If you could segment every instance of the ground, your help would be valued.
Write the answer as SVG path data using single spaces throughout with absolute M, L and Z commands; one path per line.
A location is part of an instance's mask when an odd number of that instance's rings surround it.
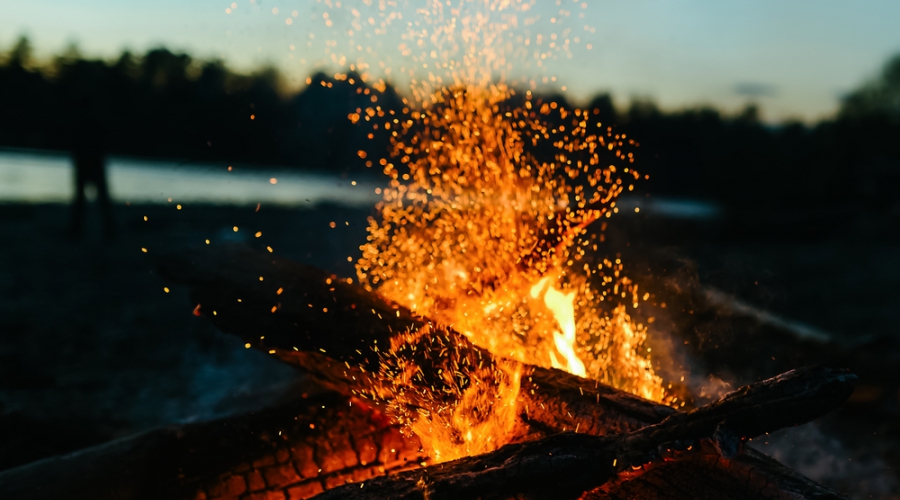
M 119 229 L 116 240 L 103 240 L 95 212 L 84 236 L 76 241 L 67 236 L 67 205 L 0 205 L 0 470 L 169 423 L 207 419 L 261 408 L 305 388 L 301 375 L 215 329 L 205 319 L 195 317 L 186 290 L 163 281 L 155 272 L 152 256 L 196 245 L 242 242 L 262 250 L 271 245 L 276 254 L 345 275 L 354 273 L 348 258 L 357 256 L 370 210 L 327 206 L 305 209 L 205 206 L 115 206 Z M 895 221 L 867 228 L 788 238 L 781 234 L 735 235 L 721 229 L 686 222 L 678 224 L 623 218 L 620 226 L 609 230 L 625 260 L 648 269 L 635 271 L 660 298 L 675 291 L 661 282 L 680 283 L 670 267 L 691 268 L 692 280 L 704 290 L 715 290 L 775 316 L 811 327 L 847 345 L 869 344 L 896 336 L 893 318 L 900 292 L 900 240 L 882 232 Z M 896 460 L 876 446 L 867 456 L 863 443 L 896 443 L 897 434 L 898 393 L 884 394 L 886 384 L 865 383 L 882 392 L 839 416 L 756 444 L 759 448 L 818 480 L 859 496 L 891 498 Z M 698 379 L 709 380 L 708 373 L 740 383 L 743 372 L 717 373 L 708 351 L 694 349 L 686 355 Z M 854 421 L 875 436 L 846 435 Z M 748 366 L 768 366 L 769 360 L 748 360 Z M 667 311 L 672 316 L 691 316 L 695 311 Z M 678 319 L 669 325 L 698 325 Z M 741 341 L 731 336 L 731 352 Z

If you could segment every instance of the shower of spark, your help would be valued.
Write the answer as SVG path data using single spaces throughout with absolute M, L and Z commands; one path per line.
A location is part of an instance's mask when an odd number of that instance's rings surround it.
M 393 152 L 379 164 L 389 181 L 356 268 L 360 282 L 388 298 L 467 336 L 472 342 L 511 362 L 499 362 L 488 370 L 467 366 L 469 384 L 459 385 L 452 374 L 467 367 L 451 367 L 441 387 L 414 391 L 417 368 L 404 362 L 385 362 L 394 417 L 418 435 L 436 462 L 488 451 L 503 445 L 515 420 L 522 362 L 569 371 L 657 401 L 665 397 L 661 378 L 656 375 L 644 345 L 648 328 L 633 322 L 625 309 L 639 306 L 638 285 L 624 276 L 621 260 L 597 262 L 591 257 L 603 239 L 588 226 L 617 212 L 616 198 L 642 177 L 632 168 L 635 142 L 602 122 L 595 111 L 571 109 L 535 97 L 530 81 L 519 91 L 507 77 L 516 66 L 537 70 L 554 57 L 570 57 L 579 39 L 564 21 L 575 17 L 564 5 L 583 10 L 587 3 L 557 1 L 558 15 L 549 19 L 534 14 L 534 0 L 431 0 L 408 20 L 394 0 L 364 0 L 360 9 L 322 0 L 331 10 L 350 15 L 350 55 L 340 54 L 342 43 L 330 43 L 332 60 L 369 78 L 368 70 L 379 68 L 384 75 L 406 75 L 412 88 L 402 115 L 381 108 L 374 92 L 371 107 L 351 113 L 350 120 L 390 132 Z M 401 26 L 405 29 L 398 46 L 404 60 L 397 71 L 383 61 L 366 62 L 377 54 L 358 43 L 388 36 Z M 405 337 L 412 346 L 441 329 L 410 333 Z M 445 397 L 447 391 L 457 393 L 450 404 Z M 431 389 L 432 404 L 421 405 Z M 416 411 L 407 403 L 415 392 Z M 336 16 L 323 15 L 328 27 Z M 383 80 L 372 86 L 383 91 Z

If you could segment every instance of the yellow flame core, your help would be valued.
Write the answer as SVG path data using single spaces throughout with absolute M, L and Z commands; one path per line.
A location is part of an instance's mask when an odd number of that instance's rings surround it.
M 551 365 L 555 368 L 566 370 L 570 373 L 583 377 L 587 376 L 584 364 L 575 353 L 576 339 L 576 330 L 574 304 L 576 292 L 565 293 L 548 284 L 549 277 L 544 277 L 530 289 L 530 296 L 536 299 L 543 293 L 544 303 L 552 313 L 562 332 L 554 330 L 553 335 L 556 350 L 566 362 L 562 363 L 554 352 L 550 350 Z
M 556 50 L 568 51 L 569 33 L 536 36 L 523 41 L 508 35 L 513 30 L 533 26 L 533 19 L 518 17 L 531 9 L 532 1 L 504 0 L 456 0 L 457 5 L 431 0 L 405 38 L 400 51 L 428 70 L 428 79 L 412 79 L 416 104 L 407 117 L 391 124 L 393 155 L 380 164 L 390 183 L 379 206 L 380 217 L 371 219 L 356 271 L 361 283 L 380 294 L 462 334 L 501 359 L 487 368 L 475 360 L 455 359 L 453 346 L 441 346 L 449 364 L 437 374 L 426 374 L 400 353 L 418 352 L 420 342 L 442 342 L 441 327 L 406 334 L 386 356 L 382 372 L 394 417 L 419 437 L 436 462 L 492 450 L 506 443 L 517 420 L 522 363 L 559 368 L 583 377 L 590 377 L 653 400 L 664 398 L 662 383 L 644 349 L 647 328 L 632 321 L 621 301 L 638 306 L 638 286 L 623 275 L 621 260 L 597 262 L 591 254 L 602 240 L 586 226 L 617 211 L 615 199 L 641 177 L 630 167 L 634 157 L 625 151 L 635 142 L 603 125 L 595 113 L 535 99 L 530 90 L 519 94 L 501 81 L 513 54 L 533 49 L 539 62 Z M 350 116 L 374 116 L 382 110 L 373 107 Z

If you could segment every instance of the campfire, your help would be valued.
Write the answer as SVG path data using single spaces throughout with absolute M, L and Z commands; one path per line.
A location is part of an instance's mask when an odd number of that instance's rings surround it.
M 802 369 L 740 389 L 711 404 L 685 412 L 564 371 L 499 357 L 473 343 L 468 337 L 365 289 L 313 268 L 241 248 L 221 249 L 161 259 L 162 272 L 170 279 L 190 285 L 194 302 L 220 328 L 302 370 L 338 396 L 329 396 L 327 409 L 340 415 L 331 421 L 306 427 L 307 416 L 294 405 L 275 411 L 252 426 L 252 433 L 266 435 L 253 445 L 249 463 L 176 481 L 177 486 L 200 489 L 207 498 L 225 497 L 223 481 L 237 481 L 239 494 L 251 494 L 251 476 L 286 470 L 284 480 L 256 484 L 259 491 L 276 491 L 283 498 L 308 498 L 328 490 L 326 498 L 843 498 L 745 446 L 751 438 L 784 427 L 804 423 L 839 406 L 852 393 L 855 377 L 842 371 L 819 368 Z M 455 460 L 435 456 L 435 445 L 457 452 L 468 444 L 457 417 L 469 426 L 507 424 L 500 442 L 469 443 L 469 453 Z M 203 435 L 210 432 L 208 423 L 183 432 Z M 516 395 L 507 407 L 492 409 L 511 393 Z M 311 400 L 305 412 L 319 413 L 317 400 Z M 234 454 L 230 438 L 216 441 Z M 518 375 L 519 387 L 514 387 L 509 374 Z M 671 484 L 670 490 L 659 490 L 660 483 Z M 272 301 L 281 304 L 273 314 Z
M 766 432 L 807 421 L 840 404 L 852 389 L 854 376 L 822 368 L 801 370 L 734 392 L 715 403 L 683 413 L 675 409 L 685 406 L 656 372 L 646 340 L 650 330 L 630 317 L 650 295 L 625 275 L 621 256 L 602 258 L 604 220 L 618 212 L 617 197 L 645 178 L 635 170 L 633 149 L 639 145 L 590 110 L 568 109 L 506 84 L 503 78 L 520 46 L 509 30 L 529 23 L 530 2 L 481 0 L 450 6 L 433 1 L 412 26 L 402 45 L 414 65 L 434 68 L 425 80 L 413 80 L 413 100 L 399 116 L 374 104 L 347 116 L 356 125 L 391 131 L 392 153 L 378 162 L 388 180 L 376 217 L 371 218 L 355 281 L 240 249 L 218 249 L 215 255 L 168 259 L 161 264 L 167 277 L 190 285 L 198 310 L 224 330 L 301 369 L 346 399 L 346 411 L 362 412 L 371 422 L 388 422 L 402 437 L 375 471 L 293 477 L 296 485 L 319 484 L 324 491 L 343 481 L 351 484 L 328 491 L 322 498 L 655 498 L 667 495 L 683 498 L 778 497 L 797 491 L 814 496 L 831 494 L 743 446 L 746 440 Z M 564 31 L 536 41 L 540 60 L 569 48 L 573 34 Z M 291 498 L 304 498 L 313 490 L 292 490 L 289 484 L 276 488 Z M 659 479 L 677 484 L 676 491 L 650 493 Z M 694 474 L 718 478 L 693 483 L 684 479 Z M 370 464 L 357 449 L 357 468 Z M 350 443 L 366 439 L 351 434 Z M 376 157 L 360 150 L 360 158 Z
M 584 256 L 597 245 L 597 234 L 586 232 L 590 223 L 612 212 L 616 196 L 625 188 L 614 164 L 601 169 L 600 146 L 618 139 L 588 112 L 559 110 L 570 126 L 560 125 L 554 133 L 560 135 L 553 161 L 543 162 L 526 150 L 527 130 L 548 133 L 539 101 L 526 94 L 524 107 L 505 114 L 495 112 L 512 92 L 502 85 L 489 85 L 486 90 L 471 86 L 441 90 L 425 110 L 413 115 L 395 141 L 395 152 L 409 156 L 402 170 L 390 162 L 383 168 L 392 181 L 380 206 L 381 218 L 370 223 L 369 240 L 357 265 L 359 281 L 367 288 L 423 317 L 451 328 L 491 354 L 516 363 L 498 363 L 491 373 L 478 373 L 460 366 L 447 366 L 442 389 L 414 396 L 434 400 L 431 404 L 416 404 L 412 413 L 405 408 L 406 390 L 420 368 L 414 365 L 392 370 L 388 379 L 399 382 L 396 390 L 387 390 L 393 412 L 422 438 L 435 460 L 453 459 L 504 445 L 514 419 L 513 405 L 520 387 L 521 363 L 561 369 L 579 376 L 593 378 L 657 402 L 665 399 L 661 378 L 655 374 L 643 343 L 647 329 L 632 322 L 623 305 L 610 312 L 603 311 L 604 302 L 625 298 L 635 308 L 638 304 L 638 286 L 621 274 L 621 262 L 593 264 Z M 459 392 L 457 403 L 444 405 L 445 391 Z M 632 182 L 639 175 L 627 166 L 619 169 Z M 410 343 L 431 332 L 411 332 Z
M 802 369 L 738 390 L 709 405 L 687 411 L 656 370 L 645 339 L 653 332 L 630 316 L 650 294 L 625 275 L 621 256 L 603 258 L 603 221 L 618 212 L 617 197 L 644 179 L 634 168 L 635 140 L 619 133 L 592 110 L 568 109 L 507 84 L 503 78 L 522 50 L 535 65 L 556 53 L 568 53 L 578 36 L 565 30 L 519 40 L 518 28 L 531 26 L 530 1 L 474 0 L 450 4 L 432 0 L 411 27 L 402 47 L 413 65 L 433 68 L 425 79 L 414 80 L 414 98 L 402 117 L 381 109 L 374 94 L 371 108 L 357 110 L 347 118 L 361 126 L 391 131 L 393 150 L 379 165 L 389 180 L 352 278 L 337 276 L 243 248 L 213 248 L 158 261 L 165 277 L 190 286 L 194 313 L 207 316 L 222 330 L 303 371 L 329 392 L 257 416 L 231 420 L 227 428 L 201 423 L 181 430 L 176 444 L 158 448 L 137 442 L 147 462 L 176 458 L 173 470 L 154 465 L 157 481 L 153 491 L 169 498 L 416 498 L 841 498 L 744 445 L 749 439 L 783 427 L 807 422 L 840 405 L 851 394 L 854 376 L 825 368 Z M 379 24 L 354 9 L 355 25 L 385 30 L 401 20 L 387 13 Z
M 428 82 L 448 82 L 448 86 L 417 85 L 414 94 L 421 98 L 407 120 L 392 119 L 371 126 L 392 129 L 393 154 L 380 162 L 389 183 L 357 265 L 357 279 L 369 290 L 434 322 L 426 332 L 412 332 L 386 353 L 388 357 L 433 336 L 436 328 L 448 327 L 501 360 L 489 367 L 448 363 L 440 369 L 440 386 L 423 385 L 422 366 L 399 358 L 385 360 L 383 374 L 394 385 L 361 392 L 361 396 L 386 403 L 390 414 L 421 439 L 432 460 L 438 462 L 490 451 L 509 442 L 524 364 L 559 369 L 593 379 L 657 402 L 667 397 L 644 344 L 647 328 L 632 321 L 626 310 L 640 304 L 639 286 L 624 276 L 621 260 L 596 262 L 589 255 L 598 249 L 599 234 L 588 230 L 592 223 L 616 213 L 616 197 L 642 178 L 633 167 L 632 141 L 617 133 L 588 110 L 570 110 L 536 98 L 529 90 L 520 95 L 493 75 L 508 66 L 516 46 L 508 40 L 507 31 L 521 22 L 528 24 L 529 2 L 463 2 L 446 12 L 442 2 L 433 2 L 423 16 L 428 29 L 410 31 L 404 46 L 444 49 L 411 54 L 414 61 L 438 66 Z M 350 120 L 380 116 L 377 107 L 351 113 Z M 571 42 L 552 33 L 549 46 L 559 48 Z M 608 311 L 602 306 L 623 302 Z

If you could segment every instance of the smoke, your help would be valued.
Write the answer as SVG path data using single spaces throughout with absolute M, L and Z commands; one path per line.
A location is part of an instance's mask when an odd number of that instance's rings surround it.
M 837 491 L 851 494 L 852 498 L 861 499 L 896 499 L 900 484 L 886 463 L 873 452 L 869 450 L 850 450 L 838 439 L 827 434 L 821 423 L 813 422 L 794 428 L 785 429 L 756 439 L 750 445 L 804 475 Z

